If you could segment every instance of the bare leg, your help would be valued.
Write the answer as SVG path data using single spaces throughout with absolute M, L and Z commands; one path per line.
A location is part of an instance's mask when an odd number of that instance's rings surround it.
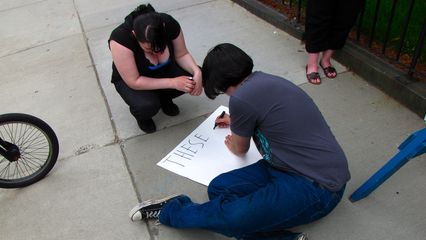
M 331 58 L 333 54 L 333 50 L 329 49 L 325 51 L 324 51 L 322 56 L 321 63 L 323 67 L 326 67 L 331 66 Z

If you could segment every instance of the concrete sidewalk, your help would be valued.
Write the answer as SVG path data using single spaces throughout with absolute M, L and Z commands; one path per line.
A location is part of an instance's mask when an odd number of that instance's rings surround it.
M 220 105 L 227 105 L 227 96 L 222 96 L 212 102 L 205 97 L 182 96 L 176 101 L 181 110 L 181 115 L 171 118 L 159 113 L 154 119 L 159 129 L 155 134 L 146 135 L 140 131 L 128 108 L 110 83 L 111 59 L 107 44 L 109 34 L 140 1 L 132 0 L 115 1 L 111 0 L 24 0 L 12 1 L 0 0 L 0 71 L 2 75 L 0 82 L 1 113 L 20 112 L 32 114 L 41 118 L 50 124 L 57 134 L 60 142 L 60 153 L 58 163 L 47 177 L 34 185 L 21 189 L 0 189 L 0 233 L 2 239 L 174 239 L 228 239 L 224 236 L 201 230 L 175 230 L 152 222 L 134 223 L 129 221 L 127 213 L 138 200 L 161 197 L 175 192 L 188 194 L 200 202 L 207 200 L 206 187 L 156 166 L 157 162 L 174 147 Z M 229 42 L 241 47 L 254 59 L 255 69 L 282 76 L 301 86 L 317 103 L 347 155 L 352 176 L 341 204 L 328 216 L 315 223 L 297 228 L 309 234 L 309 239 L 420 239 L 425 239 L 426 233 L 426 156 L 421 156 L 408 163 L 367 198 L 353 204 L 346 199 L 352 192 L 396 153 L 398 145 L 414 131 L 425 127 L 423 120 L 336 62 L 339 75 L 335 80 L 324 79 L 322 85 L 316 86 L 306 83 L 304 68 L 306 55 L 304 48 L 296 39 L 260 19 L 228 0 L 154 0 L 150 3 L 159 11 L 171 14 L 180 22 L 189 49 L 200 66 L 207 51 L 218 43 Z

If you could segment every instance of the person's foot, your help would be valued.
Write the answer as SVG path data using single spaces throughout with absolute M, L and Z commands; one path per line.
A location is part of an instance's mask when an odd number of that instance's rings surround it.
M 312 84 L 317 85 L 321 84 L 321 80 L 320 76 L 318 72 L 317 66 L 313 67 L 308 67 L 308 65 L 306 65 L 306 75 L 308 82 L 310 82 Z
M 335 68 L 331 65 L 330 61 L 326 61 L 322 59 L 319 64 L 322 69 L 323 69 L 324 75 L 328 78 L 335 78 L 337 76 L 337 72 Z
M 177 105 L 173 103 L 172 99 L 165 101 L 161 103 L 161 108 L 164 113 L 169 116 L 175 116 L 179 114 L 180 112 L 180 111 Z
M 153 219 L 158 219 L 161 212 L 162 207 L 168 202 L 179 196 L 177 195 L 172 195 L 162 199 L 156 200 L 150 200 L 144 201 L 138 204 L 129 212 L 129 216 L 132 222 L 133 221 L 137 221 Z
M 153 120 L 151 119 L 147 119 L 149 120 L 137 120 L 137 123 L 140 129 L 146 133 L 152 133 L 156 131 L 156 126 Z

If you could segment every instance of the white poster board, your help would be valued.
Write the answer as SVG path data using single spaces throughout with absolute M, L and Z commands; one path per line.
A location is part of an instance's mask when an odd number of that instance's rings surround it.
M 229 114 L 228 108 L 224 106 L 220 106 L 202 123 L 157 164 L 157 165 L 177 174 L 183 176 L 207 186 L 213 178 L 222 173 L 249 165 L 256 162 L 262 158 L 252 140 L 249 151 L 244 157 L 238 157 L 229 151 L 224 142 L 225 137 L 232 132 L 227 128 L 219 128 L 213 129 L 215 123 L 215 119 L 224 111 Z

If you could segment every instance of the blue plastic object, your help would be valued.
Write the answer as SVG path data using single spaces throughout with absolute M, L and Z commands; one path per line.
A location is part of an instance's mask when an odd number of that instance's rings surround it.
M 364 183 L 349 197 L 350 201 L 354 202 L 366 197 L 399 169 L 412 158 L 414 158 L 426 152 L 426 128 L 415 132 L 408 137 L 398 148 L 400 151 L 392 158 L 380 169 Z

